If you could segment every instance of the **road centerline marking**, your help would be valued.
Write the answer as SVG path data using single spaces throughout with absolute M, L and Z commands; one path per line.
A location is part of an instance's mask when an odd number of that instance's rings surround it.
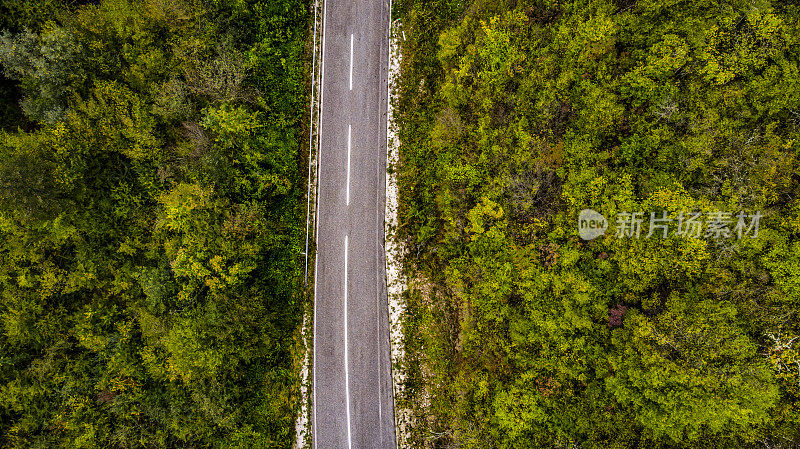
M 350 206 L 349 205 L 350 201 L 350 174 L 351 168 L 350 170 L 351 164 L 351 125 L 348 125 L 348 129 L 347 152 L 347 165 L 346 188 L 346 205 Z
M 346 397 L 347 427 L 348 449 L 352 449 L 351 424 L 351 410 L 350 403 L 349 380 L 349 360 L 348 337 L 348 235 L 345 235 L 345 243 L 344 248 L 345 252 L 344 261 L 344 346 L 345 358 L 344 362 L 345 370 L 345 391 Z
M 349 84 L 349 89 L 352 90 L 353 88 L 353 75 L 354 53 L 354 36 L 355 35 L 351 34 L 350 47 L 350 61 Z

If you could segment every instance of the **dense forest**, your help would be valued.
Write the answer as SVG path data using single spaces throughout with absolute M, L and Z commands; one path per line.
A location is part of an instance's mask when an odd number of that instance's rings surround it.
M 305 170 L 301 147 L 309 68 L 304 65 L 309 22 L 307 2 L 296 0 L 3 0 L 0 4 L 0 366 L 0 446 L 7 448 L 162 448 L 175 447 L 242 448 L 291 447 L 298 404 L 298 335 L 303 311 L 301 258 L 305 207 Z
M 397 169 L 400 192 L 399 231 L 409 283 L 403 320 L 406 382 L 399 405 L 411 409 L 410 447 L 451 448 L 787 448 L 800 447 L 800 315 L 800 3 L 790 0 L 704 1 L 648 0 L 397 0 L 393 11 L 401 26 L 402 65 L 395 107 L 401 145 Z M 684 212 L 761 215 L 760 227 L 747 238 L 710 234 L 631 237 L 612 232 L 618 214 L 640 212 L 676 220 Z M 586 242 L 578 236 L 578 216 L 584 208 L 603 214 L 612 225 L 606 235 Z

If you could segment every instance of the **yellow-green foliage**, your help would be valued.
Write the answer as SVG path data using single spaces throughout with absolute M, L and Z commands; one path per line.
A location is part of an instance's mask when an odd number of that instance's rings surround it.
M 302 316 L 301 257 L 304 171 L 298 151 L 306 101 L 304 46 L 307 34 L 307 4 L 296 1 L 105 0 L 101 1 L 0 1 L 0 448 L 165 448 L 192 447 L 289 448 L 293 441 L 300 364 L 294 347 Z
M 399 125 L 400 236 L 407 250 L 405 265 L 412 280 L 404 324 L 407 380 L 401 403 L 413 409 L 412 447 L 688 447 L 760 447 L 773 444 L 800 445 L 797 345 L 779 349 L 800 332 L 800 220 L 798 159 L 800 7 L 784 1 L 729 2 L 597 1 L 476 2 L 403 0 L 395 4 L 405 32 L 397 114 Z M 693 212 L 763 213 L 758 238 L 693 238 L 675 235 L 679 214 Z M 606 235 L 587 242 L 578 238 L 577 214 L 588 207 L 602 213 L 611 223 Z M 639 239 L 616 237 L 616 216 L 623 212 L 642 212 L 643 228 Z M 668 238 L 648 234 L 650 212 L 674 219 Z

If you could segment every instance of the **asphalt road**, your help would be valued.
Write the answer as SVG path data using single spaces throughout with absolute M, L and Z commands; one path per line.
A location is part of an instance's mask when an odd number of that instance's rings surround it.
M 384 229 L 388 39 L 390 6 L 387 0 L 324 0 L 320 124 L 320 145 L 318 177 L 315 288 L 313 382 L 313 440 L 315 448 L 396 448 L 394 409 L 390 363 L 388 308 L 385 282 Z

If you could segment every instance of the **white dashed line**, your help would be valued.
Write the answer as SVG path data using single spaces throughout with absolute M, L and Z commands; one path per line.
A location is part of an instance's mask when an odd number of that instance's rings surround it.
M 353 74 L 354 52 L 354 36 L 355 35 L 351 34 L 350 49 L 350 64 L 349 83 L 349 87 L 351 91 L 353 88 Z
M 344 350 L 345 381 L 345 387 L 346 401 L 348 449 L 352 449 L 351 424 L 351 412 L 350 403 L 349 380 L 349 361 L 348 338 L 348 236 L 345 235 L 344 278 Z
M 346 205 L 349 205 L 350 199 L 350 168 L 351 162 L 350 164 L 351 158 L 351 125 L 348 125 L 348 129 L 347 152 L 347 165 L 346 188 Z

